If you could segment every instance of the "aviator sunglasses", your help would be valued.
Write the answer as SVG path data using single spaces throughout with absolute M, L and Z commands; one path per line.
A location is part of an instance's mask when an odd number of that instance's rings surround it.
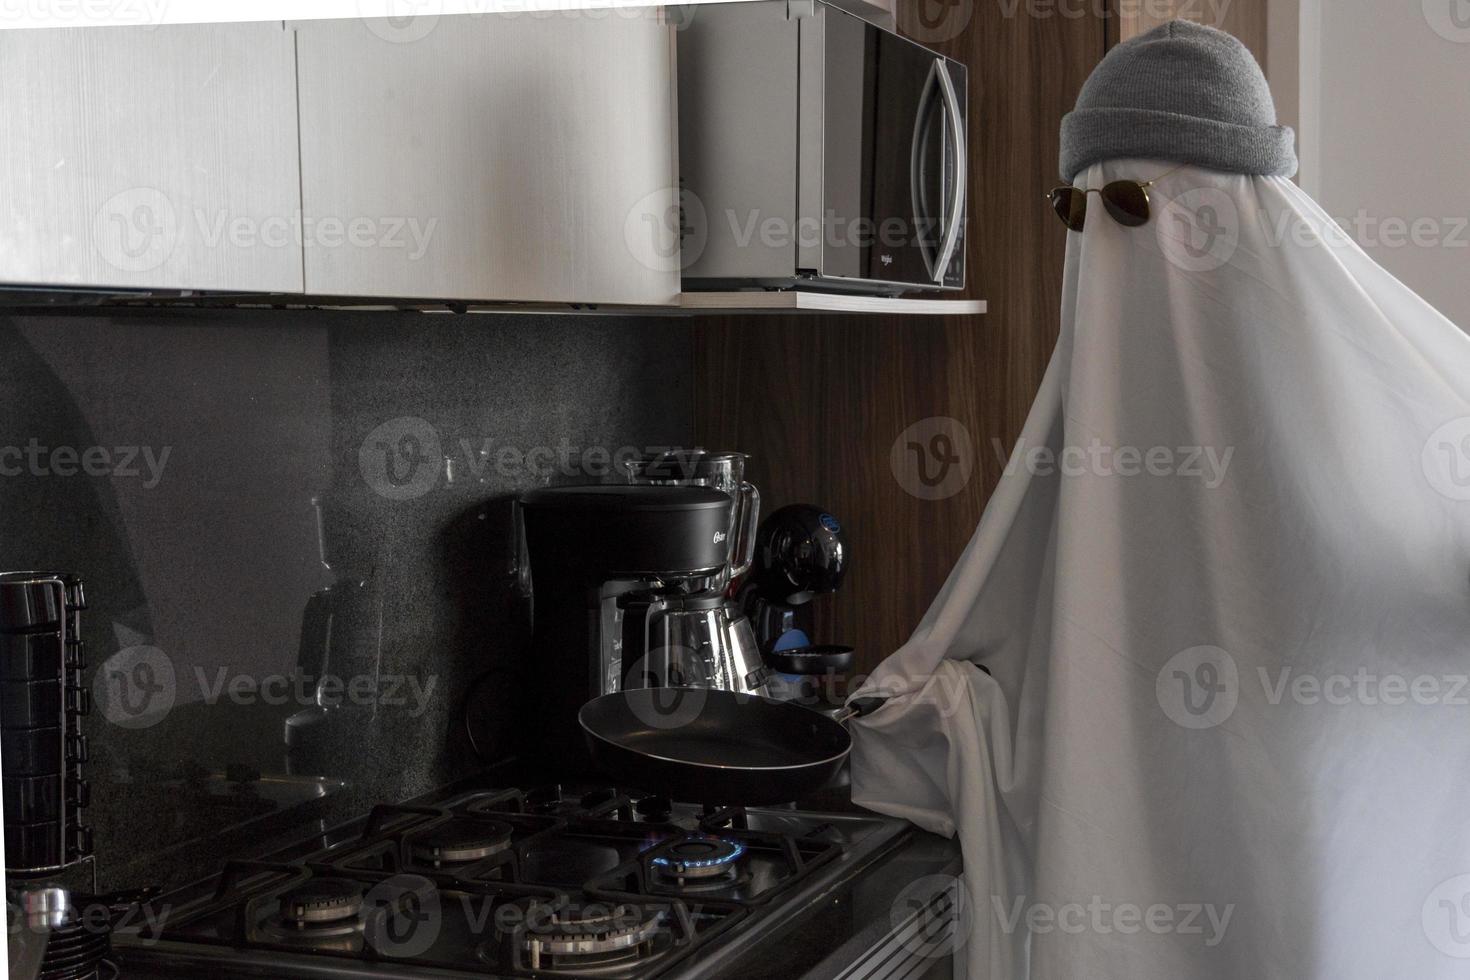
M 1053 209 L 1070 231 L 1081 232 L 1085 225 L 1089 195 L 1095 193 L 1100 196 L 1107 211 L 1116 222 L 1127 227 L 1140 227 L 1151 219 L 1150 199 L 1147 188 L 1186 165 L 1180 165 L 1148 181 L 1121 180 L 1109 183 L 1100 189 L 1083 189 L 1072 186 L 1057 187 L 1047 195 Z

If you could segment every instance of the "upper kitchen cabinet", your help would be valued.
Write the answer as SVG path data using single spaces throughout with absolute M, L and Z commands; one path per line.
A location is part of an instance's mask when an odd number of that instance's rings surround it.
M 306 228 L 333 228 L 345 247 L 305 246 L 306 292 L 341 297 L 430 297 L 447 300 L 668 305 L 676 302 L 680 284 L 671 29 L 658 11 L 620 9 L 535 15 L 471 15 L 385 20 L 317 21 L 297 24 L 303 208 Z
M 302 290 L 301 241 L 295 231 L 299 192 L 292 36 L 278 23 L 122 28 L 0 31 L 0 283 L 10 286 L 277 292 Z

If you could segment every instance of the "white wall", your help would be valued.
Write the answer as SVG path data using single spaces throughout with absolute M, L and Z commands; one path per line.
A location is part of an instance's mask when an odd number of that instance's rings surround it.
M 1300 0 L 1300 106 L 1302 167 L 1301 184 L 1382 264 L 1463 328 L 1470 332 L 1470 0 Z

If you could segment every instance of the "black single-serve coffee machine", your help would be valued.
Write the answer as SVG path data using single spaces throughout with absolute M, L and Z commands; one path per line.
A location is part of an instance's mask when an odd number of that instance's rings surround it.
M 813 643 L 811 604 L 815 596 L 836 592 L 841 586 L 849 560 L 849 549 L 839 520 L 826 509 L 810 504 L 794 504 L 779 509 L 761 524 L 756 538 L 755 565 L 750 578 L 741 589 L 740 602 L 753 624 L 761 655 L 774 673 L 768 689 L 771 696 L 782 699 L 812 696 L 815 683 L 812 679 L 850 671 L 855 660 L 853 647 Z
M 697 589 L 728 562 L 731 497 L 718 490 L 700 487 L 631 485 L 545 487 L 525 494 L 518 503 L 530 569 L 532 604 L 531 662 L 521 730 L 526 737 L 525 755 L 555 759 L 560 767 L 586 756 L 576 714 L 588 700 L 621 689 L 634 664 L 625 663 L 625 646 L 640 644 L 628 656 L 642 656 L 648 611 L 660 598 L 683 596 Z

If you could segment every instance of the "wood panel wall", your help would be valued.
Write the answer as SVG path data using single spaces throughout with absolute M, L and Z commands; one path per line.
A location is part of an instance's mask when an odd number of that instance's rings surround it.
M 1139 0 L 1118 0 L 1122 14 L 1120 23 L 1121 37 L 1125 40 L 1175 18 L 1183 18 L 1223 29 L 1239 38 L 1252 52 L 1263 66 L 1268 62 L 1267 0 Z
M 1031 404 L 1057 336 L 1065 230 L 1047 210 L 1043 194 L 1058 182 L 1059 122 L 1118 27 L 1111 17 L 1065 15 L 1056 4 L 978 0 L 900 0 L 898 20 L 901 31 L 969 65 L 970 74 L 968 297 L 986 299 L 991 312 L 980 317 L 731 317 L 694 320 L 697 436 L 702 446 L 753 453 L 752 476 L 764 492 L 766 513 L 788 502 L 822 503 L 844 521 L 853 555 L 847 584 L 841 593 L 818 600 L 820 640 L 856 645 L 864 672 L 907 640 L 972 534 Z M 929 501 L 908 493 L 890 468 L 890 449 L 906 427 L 934 416 L 955 418 L 970 435 L 972 476 L 959 493 Z

